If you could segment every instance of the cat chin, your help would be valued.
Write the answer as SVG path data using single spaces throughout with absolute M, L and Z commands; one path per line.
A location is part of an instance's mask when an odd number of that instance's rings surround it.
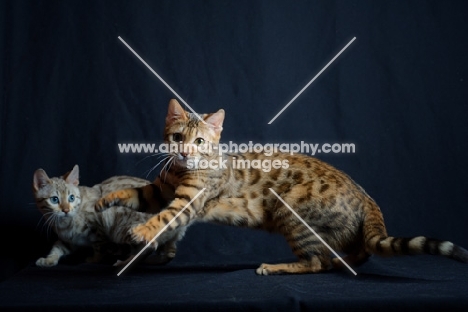
M 187 160 L 181 160 L 177 159 L 176 162 L 175 160 L 173 165 L 177 167 L 184 168 L 187 166 Z

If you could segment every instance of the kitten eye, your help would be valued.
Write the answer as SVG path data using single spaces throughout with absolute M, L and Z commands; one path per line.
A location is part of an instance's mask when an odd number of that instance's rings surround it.
M 52 204 L 58 204 L 59 202 L 59 198 L 56 196 L 54 196 L 50 198 L 49 199 Z
M 68 199 L 69 202 L 74 202 L 75 198 L 76 197 L 72 194 L 71 194 Z
M 194 143 L 198 145 L 200 145 L 204 143 L 206 141 L 202 138 L 199 138 L 195 139 Z
M 182 134 L 180 133 L 176 133 L 172 134 L 172 137 L 173 141 L 179 142 L 182 141 Z

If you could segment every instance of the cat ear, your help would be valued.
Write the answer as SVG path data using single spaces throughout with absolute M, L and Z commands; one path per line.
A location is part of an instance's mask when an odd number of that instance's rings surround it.
M 223 127 L 222 127 L 225 116 L 225 112 L 222 108 L 215 113 L 212 114 L 205 118 L 205 122 L 215 130 L 218 134 L 222 131 Z
M 176 99 L 171 99 L 169 103 L 168 112 L 166 118 L 166 123 L 167 125 L 171 124 L 175 121 L 180 120 L 184 121 L 188 119 L 185 111 L 183 108 Z
M 50 183 L 50 180 L 46 173 L 43 169 L 39 169 L 35 171 L 33 179 L 33 188 L 36 192 L 43 187 L 49 183 Z
M 78 165 L 75 165 L 72 171 L 67 174 L 64 178 L 66 183 L 68 184 L 72 184 L 76 186 L 78 186 L 79 182 L 79 169 Z

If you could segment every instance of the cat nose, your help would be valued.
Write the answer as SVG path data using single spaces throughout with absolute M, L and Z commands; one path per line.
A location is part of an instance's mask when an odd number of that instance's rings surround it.
M 181 152 L 180 155 L 184 157 L 187 157 L 188 155 L 188 153 L 186 152 Z
M 68 206 L 64 206 L 63 208 L 62 206 L 62 211 L 66 214 L 68 214 L 70 210 Z

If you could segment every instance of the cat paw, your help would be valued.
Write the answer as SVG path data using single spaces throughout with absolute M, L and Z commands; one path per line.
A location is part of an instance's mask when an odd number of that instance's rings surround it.
M 153 232 L 150 227 L 147 226 L 143 224 L 142 224 L 135 227 L 131 230 L 132 239 L 136 242 L 138 243 L 145 242 L 147 243 L 153 240 L 157 233 L 155 235 Z M 157 248 L 157 242 L 155 241 L 154 240 L 152 248 Z
M 58 259 L 52 258 L 40 258 L 35 262 L 36 266 L 43 267 L 49 267 L 56 266 L 58 263 Z
M 139 208 L 139 201 L 138 197 L 135 197 L 128 194 L 127 190 L 123 190 L 119 191 L 115 191 L 101 198 L 96 202 L 95 207 L 95 211 L 99 212 L 104 210 L 112 206 L 122 206 L 136 210 Z
M 262 264 L 261 264 L 259 268 L 256 269 L 256 273 L 257 275 L 261 275 L 265 276 L 270 274 L 271 273 L 269 269 L 268 268 L 268 264 L 264 264 L 266 263 Z
M 94 209 L 95 207 L 95 211 L 99 212 L 104 210 L 110 207 L 115 204 L 115 200 L 110 200 L 104 197 L 102 198 L 100 198 L 96 203 Z

